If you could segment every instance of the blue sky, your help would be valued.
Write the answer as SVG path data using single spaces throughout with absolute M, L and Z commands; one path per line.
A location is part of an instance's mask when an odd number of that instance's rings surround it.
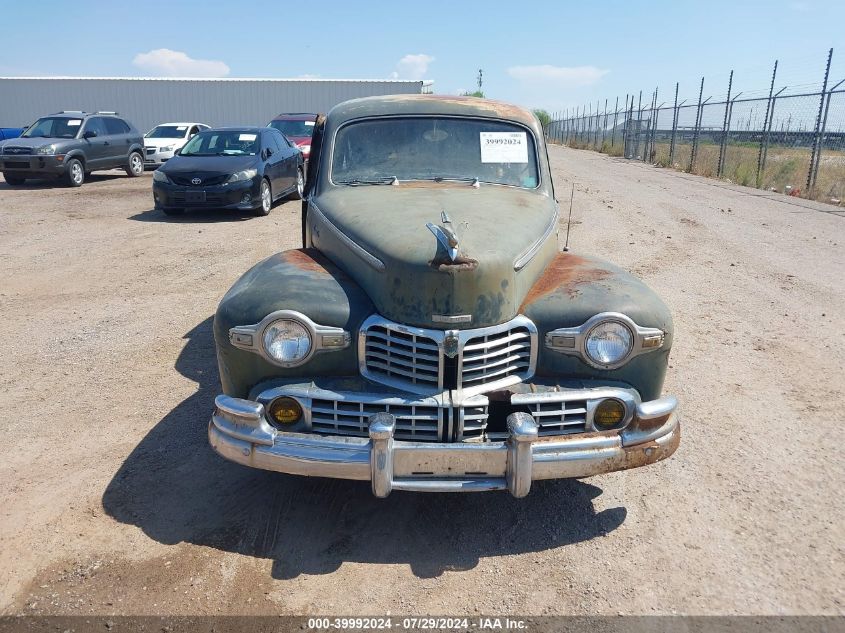
M 84 0 L 70 3 L 3 2 L 3 52 L 0 58 L 1 76 L 180 76 L 378 78 L 434 79 L 434 92 L 453 94 L 474 89 L 478 68 L 484 71 L 483 89 L 489 97 L 554 111 L 580 104 L 643 90 L 644 97 L 659 85 L 660 101 L 672 99 L 675 81 L 681 81 L 681 96 L 697 97 L 699 77 L 706 76 L 705 95 L 724 96 L 729 69 L 736 69 L 735 90 L 766 91 L 774 59 L 780 59 L 779 84 L 820 84 L 827 50 L 844 43 L 845 1 L 817 0 L 626 2 L 547 2 L 513 3 L 429 0 L 423 3 L 339 1 L 303 2 L 255 1 L 247 3 L 148 0 L 130 4 Z M 834 52 L 833 81 L 845 78 L 845 46 Z

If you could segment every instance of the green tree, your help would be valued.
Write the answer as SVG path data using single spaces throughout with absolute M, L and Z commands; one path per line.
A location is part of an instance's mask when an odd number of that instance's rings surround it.
M 542 128 L 545 130 L 551 122 L 551 115 L 546 111 L 542 109 L 534 109 L 533 112 L 541 124 Z
M 481 91 L 475 91 L 473 92 L 466 92 L 462 93 L 462 96 L 470 96 L 480 98 L 486 98 L 484 93 Z

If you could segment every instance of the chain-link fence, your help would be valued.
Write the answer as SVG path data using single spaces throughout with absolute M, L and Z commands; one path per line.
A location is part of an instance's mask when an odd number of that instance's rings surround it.
M 658 89 L 644 100 L 642 93 L 587 106 L 554 117 L 546 130 L 548 141 L 674 168 L 705 176 L 721 178 L 731 182 L 839 204 L 845 197 L 845 80 L 829 82 L 832 50 L 828 54 L 823 83 L 809 91 L 798 86 L 776 89 L 777 61 L 772 74 L 771 86 L 766 97 L 743 97 L 743 93 L 733 91 L 733 70 L 728 81 L 727 96 L 718 102 L 704 96 L 703 78 L 696 99 L 678 101 L 678 84 L 675 88 L 672 104 L 658 103 Z

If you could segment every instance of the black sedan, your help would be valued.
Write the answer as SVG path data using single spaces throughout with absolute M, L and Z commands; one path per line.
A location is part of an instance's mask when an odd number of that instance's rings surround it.
M 304 187 L 304 163 L 301 151 L 280 132 L 272 128 L 245 127 L 206 130 L 193 137 L 174 157 L 153 173 L 153 193 L 156 208 L 169 215 L 181 214 L 187 208 L 211 208 L 253 210 L 259 215 L 266 215 L 270 212 L 273 202 L 288 195 L 301 199 Z

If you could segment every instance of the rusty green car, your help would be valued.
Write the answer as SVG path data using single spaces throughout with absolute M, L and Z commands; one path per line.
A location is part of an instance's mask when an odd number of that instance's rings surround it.
M 224 296 L 215 316 L 214 333 L 222 385 L 208 429 L 210 444 L 223 457 L 248 466 L 291 474 L 370 481 L 374 495 L 385 497 L 393 490 L 432 491 L 508 490 L 517 497 L 528 495 L 533 480 L 581 477 L 650 464 L 669 457 L 679 445 L 680 429 L 676 397 L 661 394 L 673 336 L 671 313 L 655 293 L 626 271 L 594 257 L 559 251 L 560 218 L 541 126 L 531 113 L 511 105 L 475 98 L 403 95 L 357 99 L 340 104 L 316 122 L 302 220 L 303 247 L 273 255 L 246 272 Z

